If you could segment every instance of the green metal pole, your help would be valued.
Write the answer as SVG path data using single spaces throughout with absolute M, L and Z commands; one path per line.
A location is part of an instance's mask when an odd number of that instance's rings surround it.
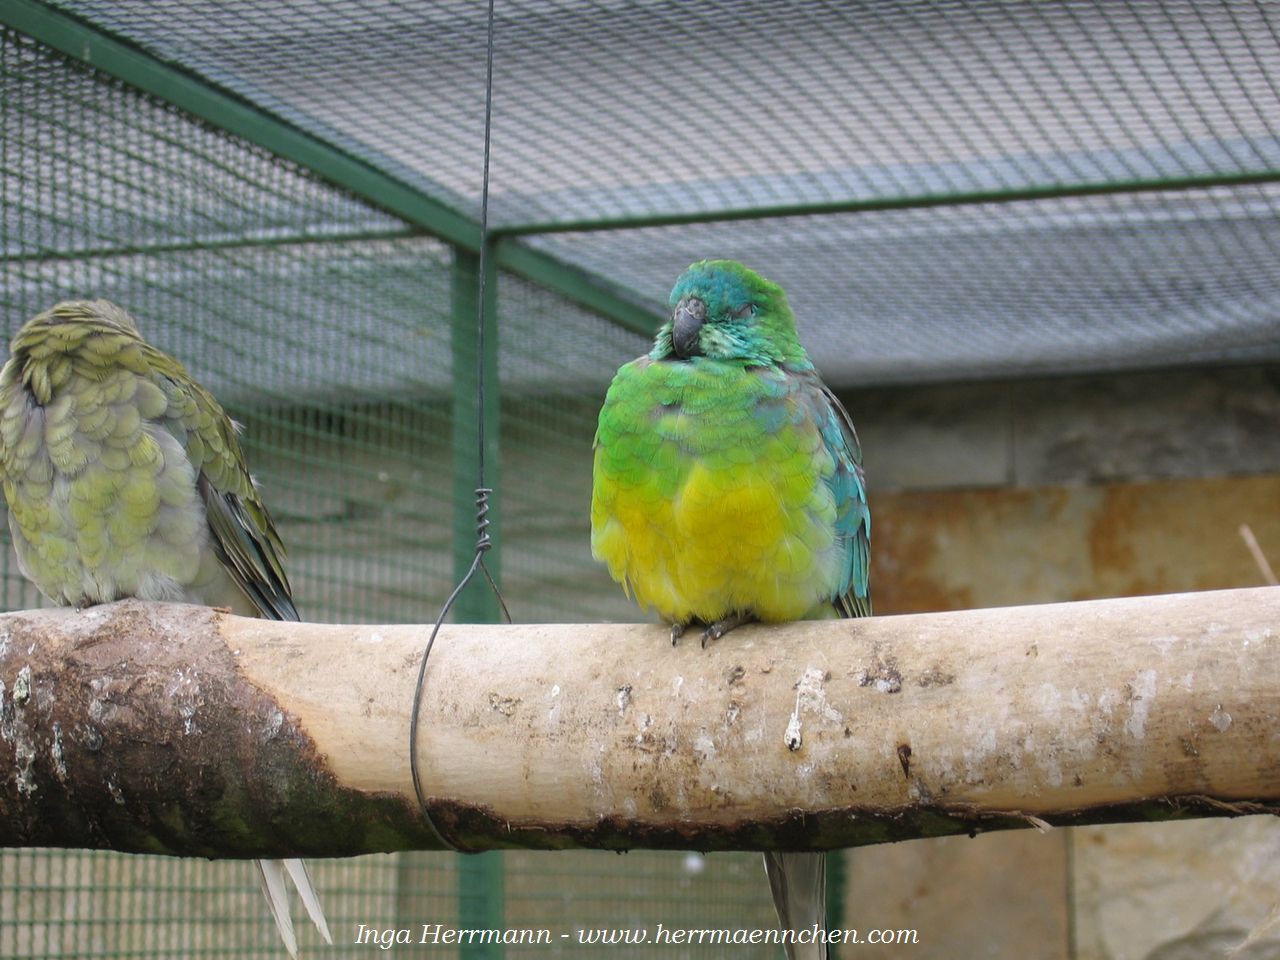
M 480 403 L 477 319 L 481 258 L 474 253 L 455 247 L 452 281 L 452 332 L 453 428 L 454 576 L 460 581 L 473 563 L 477 538 L 474 502 L 479 463 L 479 423 L 484 422 L 484 469 L 486 486 L 499 491 L 499 411 L 497 303 L 497 270 L 493 256 L 485 257 L 484 353 L 483 357 L 484 395 Z M 458 856 L 458 926 L 465 929 L 501 929 L 504 916 L 504 864 L 501 852 Z M 492 623 L 500 619 L 500 606 L 484 578 L 477 575 L 459 597 L 454 608 L 455 622 Z M 500 583 L 499 503 L 490 500 L 489 532 L 495 544 L 484 560 L 495 581 Z M 462 943 L 459 950 L 459 960 L 501 960 L 504 948 L 498 943 Z
M 846 899 L 847 881 L 847 869 L 846 858 L 849 852 L 842 850 L 830 851 L 825 857 L 827 881 L 826 896 L 826 923 L 829 930 L 843 929 L 845 925 L 844 908 Z M 842 960 L 839 946 L 830 944 L 828 954 L 829 960 Z
M 497 850 L 473 855 L 458 854 L 458 893 L 459 901 L 458 926 L 462 929 L 499 930 L 504 926 L 504 869 L 503 854 Z M 501 943 L 468 942 L 464 941 L 459 947 L 459 960 L 502 960 L 504 951 Z
M 499 402 L 497 328 L 497 270 L 493 257 L 485 257 L 487 265 L 484 346 L 484 393 L 483 410 L 479 406 L 477 317 L 480 256 L 455 247 L 452 282 L 453 484 L 454 521 L 453 528 L 455 581 L 462 580 L 474 558 L 477 539 L 475 496 L 478 474 L 479 425 L 483 417 L 485 486 L 499 491 Z M 500 618 L 500 605 L 482 575 L 475 577 L 459 597 L 454 608 L 455 623 L 496 623 Z M 494 546 L 487 554 L 484 563 L 496 582 L 500 583 L 500 529 L 501 503 L 491 498 L 488 517 Z

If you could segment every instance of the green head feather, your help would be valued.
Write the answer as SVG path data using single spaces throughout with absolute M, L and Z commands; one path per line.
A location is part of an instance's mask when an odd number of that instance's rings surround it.
M 680 275 L 670 295 L 671 319 L 660 328 L 650 357 L 655 360 L 688 360 L 699 357 L 754 366 L 783 366 L 809 370 L 813 366 L 799 341 L 792 312 L 782 288 L 734 260 L 705 260 L 693 264 Z

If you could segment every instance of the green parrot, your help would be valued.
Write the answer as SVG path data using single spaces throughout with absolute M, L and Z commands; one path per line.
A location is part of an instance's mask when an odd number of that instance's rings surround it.
M 637 601 L 670 623 L 673 644 L 691 623 L 701 624 L 703 645 L 745 622 L 869 616 L 869 514 L 858 440 L 848 414 L 820 378 L 798 338 L 794 318 L 782 288 L 735 261 L 696 262 L 679 277 L 670 296 L 671 319 L 659 329 L 652 351 L 618 370 L 601 411 L 595 440 L 591 552 Z M 799 932 L 825 926 L 825 863 L 822 853 L 765 853 L 765 865 L 782 928 Z M 789 959 L 827 957 L 824 944 L 793 944 L 786 947 Z
M 129 314 L 111 302 L 65 301 L 27 322 L 11 340 L 11 355 L 0 374 L 0 481 L 8 507 L 11 536 L 21 571 L 52 602 L 80 607 L 127 598 L 224 606 L 238 614 L 280 620 L 298 620 L 283 564 L 285 550 L 250 475 L 231 419 L 178 361 L 145 342 Z M 277 926 L 291 957 L 297 953 L 284 875 L 292 877 L 307 910 L 326 941 L 332 941 L 319 900 L 302 860 L 257 861 L 259 878 Z

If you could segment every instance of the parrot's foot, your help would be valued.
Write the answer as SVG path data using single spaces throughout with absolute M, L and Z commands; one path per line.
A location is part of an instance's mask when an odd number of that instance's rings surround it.
M 705 649 L 709 640 L 718 640 L 734 628 L 753 621 L 754 617 L 749 614 L 735 613 L 712 623 L 702 632 L 701 646 Z
M 706 626 L 701 635 L 701 647 L 705 649 L 709 640 L 718 640 L 731 630 L 746 623 L 753 622 L 755 618 L 749 614 L 735 613 L 712 623 Z M 688 623 L 674 623 L 671 627 L 671 645 L 676 646 L 688 627 Z

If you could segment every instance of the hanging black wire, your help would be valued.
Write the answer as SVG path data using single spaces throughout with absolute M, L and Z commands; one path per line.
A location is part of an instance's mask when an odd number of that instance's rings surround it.
M 462 591 L 480 570 L 497 598 L 505 621 L 510 624 L 511 618 L 504 599 L 484 561 L 484 554 L 493 546 L 489 531 L 489 499 L 494 491 L 485 485 L 485 325 L 487 264 L 491 254 L 488 232 L 488 215 L 494 45 L 494 0 L 489 0 L 487 20 L 484 142 L 481 209 L 481 244 L 479 262 L 476 353 L 477 375 L 477 484 L 475 495 L 477 536 L 475 554 L 468 570 L 452 591 L 440 611 L 423 652 L 417 677 L 412 706 L 409 737 L 411 775 L 417 801 L 430 832 L 442 846 L 455 851 L 465 851 L 443 835 L 431 817 L 422 783 L 418 751 L 420 709 L 424 695 L 427 663 L 441 626 Z

